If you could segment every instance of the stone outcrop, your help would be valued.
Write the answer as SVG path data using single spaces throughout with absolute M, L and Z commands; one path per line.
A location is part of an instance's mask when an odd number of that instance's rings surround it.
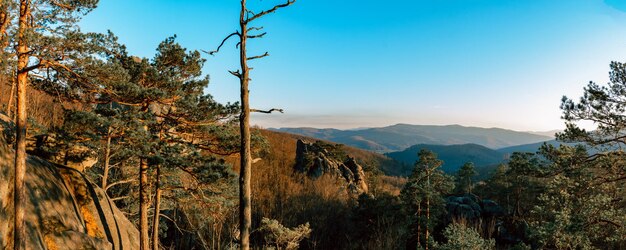
M 93 184 L 80 172 L 71 168 L 51 163 L 34 156 L 28 156 L 25 183 L 27 196 L 25 217 L 27 234 L 26 249 L 122 249 L 126 250 L 139 249 L 138 240 L 139 234 L 135 227 L 112 202 L 103 191 Z M 6 141 L 6 136 L 10 136 L 10 123 L 6 117 L 0 114 L 0 249 L 11 249 L 9 240 L 12 234 L 13 208 L 13 188 L 14 152 Z
M 296 164 L 294 168 L 298 172 L 304 173 L 313 178 L 317 178 L 326 175 L 334 176 L 346 182 L 346 186 L 351 193 L 355 194 L 368 193 L 368 187 L 366 183 L 366 177 L 362 167 L 358 164 L 354 158 L 348 156 L 345 161 L 340 160 L 325 148 L 321 146 L 321 142 L 315 143 L 309 143 L 302 140 L 298 140 L 296 150 Z
M 466 194 L 462 196 L 451 196 L 446 199 L 446 205 L 447 211 L 449 216 L 459 218 L 463 218 L 468 220 L 472 220 L 504 216 L 504 209 L 495 202 L 491 200 L 485 199 L 481 199 L 477 196 L 472 194 Z
M 39 157 L 50 162 L 63 165 L 77 170 L 82 172 L 85 169 L 93 166 L 98 162 L 97 153 L 85 146 L 81 145 L 70 145 L 58 139 L 55 134 L 43 134 L 34 136 L 27 145 L 27 149 L 28 153 Z

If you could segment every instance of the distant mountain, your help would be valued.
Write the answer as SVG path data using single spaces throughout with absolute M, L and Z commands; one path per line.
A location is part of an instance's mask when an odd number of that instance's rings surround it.
M 417 153 L 423 149 L 427 149 L 436 153 L 439 159 L 445 161 L 441 168 L 444 172 L 452 174 L 456 172 L 461 166 L 467 162 L 472 162 L 478 170 L 479 168 L 496 165 L 505 161 L 506 154 L 480 145 L 474 144 L 446 145 L 437 145 L 419 144 L 410 147 L 402 151 L 397 152 L 387 153 L 385 155 L 400 162 L 413 166 L 418 159 Z
M 497 150 L 498 151 L 502 153 L 508 154 L 512 154 L 514 152 L 523 152 L 536 153 L 544 143 L 555 146 L 556 147 L 560 146 L 562 143 L 555 140 L 550 140 L 548 141 L 540 142 L 528 144 L 514 146 L 502 148 Z
M 533 134 L 539 135 L 546 136 L 553 138 L 555 138 L 555 134 L 561 132 L 563 132 L 563 130 L 552 130 L 548 131 L 528 131 L 528 133 Z
M 378 128 L 370 128 L 358 130 L 320 129 L 312 128 L 291 128 L 271 129 L 278 131 L 302 135 L 348 145 L 363 149 L 379 152 L 385 152 L 400 151 L 417 144 L 442 145 L 467 144 L 471 143 L 480 145 L 494 149 L 545 141 L 553 139 L 552 137 L 525 132 L 521 132 L 497 128 L 488 128 L 468 127 L 457 125 L 447 125 L 443 126 L 431 125 L 420 125 L 399 124 L 391 126 Z
M 551 145 L 555 147 L 560 147 L 558 146 L 563 145 L 574 146 L 582 143 L 565 143 L 558 141 L 554 140 L 550 140 L 548 141 L 521 145 L 502 148 L 497 150 L 498 151 L 502 153 L 509 154 L 509 155 L 513 153 L 514 152 L 523 152 L 536 153 L 541 147 L 544 143 L 547 144 Z M 597 148 L 590 147 L 587 147 L 587 150 L 589 150 L 589 153 L 599 152 Z

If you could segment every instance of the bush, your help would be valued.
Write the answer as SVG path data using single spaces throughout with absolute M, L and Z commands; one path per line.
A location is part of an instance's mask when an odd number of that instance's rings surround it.
M 276 247 L 276 249 L 297 249 L 301 240 L 310 236 L 311 231 L 309 223 L 302 224 L 295 228 L 291 229 L 286 227 L 281 224 L 276 220 L 269 219 L 264 217 L 261 222 L 261 226 L 259 230 L 263 235 L 268 247 Z
M 469 228 L 462 224 L 452 223 L 444 231 L 444 236 L 447 238 L 448 242 L 436 248 L 436 249 L 441 250 L 455 250 L 457 249 L 472 250 L 495 249 L 495 242 L 493 239 L 487 240 L 481 238 L 479 233 L 473 229 Z

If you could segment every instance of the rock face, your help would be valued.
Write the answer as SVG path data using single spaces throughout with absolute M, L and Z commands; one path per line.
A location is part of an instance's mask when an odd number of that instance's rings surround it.
M 86 168 L 92 167 L 98 162 L 97 153 L 87 147 L 80 145 L 68 145 L 58 140 L 56 135 L 52 134 L 43 134 L 34 136 L 34 143 L 29 143 L 27 146 L 27 150 L 30 154 L 35 155 L 47 161 L 54 163 L 63 165 L 77 170 L 82 172 Z
M 27 166 L 25 182 L 27 196 L 25 217 L 27 234 L 26 249 L 123 249 L 128 250 L 139 249 L 138 231 L 134 226 L 113 203 L 100 188 L 94 185 L 80 172 L 74 169 L 48 162 L 30 155 L 27 160 Z M 13 188 L 14 152 L 7 144 L 5 135 L 9 135 L 6 128 L 10 125 L 6 116 L 0 115 L 0 248 L 11 249 L 9 240 L 12 234 L 13 214 Z
M 485 199 L 481 199 L 475 195 L 471 194 L 466 194 L 462 196 L 451 196 L 446 199 L 446 206 L 449 216 L 459 218 L 464 218 L 468 220 L 472 220 L 496 217 L 503 216 L 504 212 L 503 208 L 493 201 Z
M 296 150 L 296 164 L 294 168 L 298 172 L 304 173 L 313 178 L 317 178 L 327 174 L 331 175 L 344 180 L 349 191 L 353 194 L 368 193 L 368 187 L 366 183 L 366 177 L 362 167 L 356 162 L 354 158 L 347 156 L 347 160 L 343 161 L 335 159 L 331 152 L 322 146 L 320 142 L 314 143 L 309 143 L 302 140 L 298 140 Z

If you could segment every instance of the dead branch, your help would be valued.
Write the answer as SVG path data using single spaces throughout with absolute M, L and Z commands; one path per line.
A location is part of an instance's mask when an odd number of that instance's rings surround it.
M 265 11 L 263 11 L 255 15 L 250 18 L 247 18 L 245 21 L 246 24 L 251 22 L 265 15 L 272 13 L 281 8 L 287 7 L 287 6 L 291 5 L 297 1 L 295 0 L 287 0 L 287 2 L 285 3 L 274 6 L 273 8 Z
M 267 33 L 268 32 L 266 32 L 256 35 L 250 35 L 246 37 L 252 39 L 256 38 L 260 38 L 264 37 Z
M 247 33 L 248 32 L 255 30 L 253 31 L 259 31 L 263 29 L 264 27 L 262 26 L 260 27 L 251 27 L 247 29 Z
M 243 77 L 242 76 L 240 72 L 238 71 L 240 70 L 232 71 L 229 70 L 228 72 L 233 75 L 239 78 Z
M 284 113 L 284 110 L 282 109 L 273 108 L 269 110 L 264 110 L 250 109 L 250 112 L 264 113 L 269 114 L 275 111 L 282 113 Z
M 241 37 L 241 33 L 240 35 L 239 31 L 237 31 L 232 33 L 225 38 L 223 40 L 219 46 L 218 46 L 216 50 L 207 52 L 208 51 L 202 51 L 210 55 L 214 55 L 215 53 L 219 52 L 221 48 L 225 43 L 227 40 L 234 36 L 238 36 Z
M 124 200 L 122 199 L 132 198 L 129 196 L 123 196 L 119 197 L 111 198 L 111 201 L 115 201 L 114 202 L 118 200 Z
M 258 59 L 269 56 L 269 54 L 270 53 L 266 52 L 262 55 L 250 57 L 247 58 L 247 60 L 253 60 Z
M 105 187 L 105 191 L 109 190 L 110 188 L 114 186 L 123 184 L 128 183 L 134 182 L 137 180 L 133 179 L 126 179 L 128 180 L 124 180 L 116 182 L 110 184 Z

